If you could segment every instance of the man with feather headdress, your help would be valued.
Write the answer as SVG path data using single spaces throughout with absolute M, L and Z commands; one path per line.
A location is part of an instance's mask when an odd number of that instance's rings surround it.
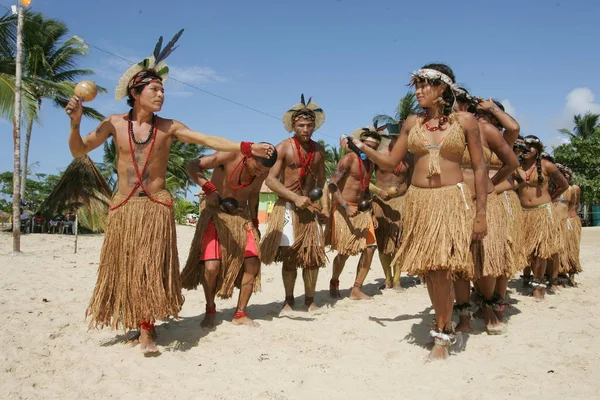
M 183 33 L 182 29 L 162 50 L 162 36 L 156 46 L 152 56 L 133 66 L 122 76 L 116 88 L 115 97 L 117 101 L 127 97 L 127 103 L 131 108 L 128 113 L 111 115 L 87 136 L 81 138 L 80 125 L 83 109 L 80 98 L 73 97 L 65 109 L 71 118 L 69 145 L 73 157 L 81 157 L 98 147 L 112 135 L 117 152 L 118 189 L 110 203 L 105 238 L 101 253 L 97 282 L 86 314 L 91 316 L 90 327 L 102 327 L 109 324 L 112 328 L 140 329 L 140 344 L 144 354 L 156 353 L 154 322 L 178 315 L 183 303 L 181 289 L 172 196 L 165 190 L 166 172 L 171 146 L 174 140 L 203 145 L 219 151 L 240 151 L 247 155 L 269 156 L 272 151 L 272 146 L 247 142 L 238 143 L 193 131 L 179 121 L 158 117 L 155 113 L 161 110 L 164 100 L 164 86 L 169 70 L 165 60 L 175 48 L 175 43 Z
M 323 146 L 311 139 L 312 135 L 325 122 L 325 114 L 319 105 L 313 102 L 310 97 L 307 103 L 301 94 L 301 101 L 284 113 L 283 122 L 286 130 L 294 135 L 278 144 L 277 149 L 279 156 L 266 181 L 267 186 L 276 193 L 279 197 L 270 215 L 268 228 L 261 246 L 262 260 L 266 265 L 280 260 L 283 264 L 282 271 L 285 293 L 284 311 L 291 310 L 294 305 L 294 289 L 298 268 L 302 269 L 305 291 L 305 305 L 310 312 L 318 308 L 314 300 L 318 269 L 326 264 L 326 259 L 321 227 L 317 215 L 328 218 L 328 196 L 322 196 L 322 208 L 313 202 L 319 197 L 310 194 L 316 190 L 322 195 L 322 189 L 325 184 L 325 156 Z

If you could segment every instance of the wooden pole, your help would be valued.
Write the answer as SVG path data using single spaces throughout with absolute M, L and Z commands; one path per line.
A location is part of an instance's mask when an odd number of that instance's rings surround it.
M 14 132 L 14 159 L 13 184 L 13 252 L 20 252 L 20 207 L 21 203 L 20 188 L 20 154 L 21 150 L 20 139 L 21 117 L 21 97 L 22 75 L 22 38 L 23 16 L 23 8 L 19 2 L 17 2 L 17 43 L 15 81 Z
M 76 212 L 75 215 L 75 219 L 74 224 L 72 228 L 74 230 L 75 238 L 74 253 L 77 254 L 78 238 L 78 217 Z

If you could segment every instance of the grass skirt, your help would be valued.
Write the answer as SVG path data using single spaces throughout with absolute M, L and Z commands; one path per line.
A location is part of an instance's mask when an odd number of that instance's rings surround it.
M 497 277 L 504 276 L 508 277 L 512 276 L 513 254 L 507 239 L 509 224 L 502 199 L 494 192 L 487 195 L 487 209 L 486 213 L 487 231 L 486 237 L 481 241 L 472 242 L 471 246 L 471 250 L 475 266 L 475 279 L 486 277 Z M 473 201 L 473 207 L 475 207 L 475 202 Z
M 567 274 L 569 271 L 569 264 L 568 241 L 568 233 L 570 224 L 568 218 L 564 219 L 557 219 L 557 239 L 559 243 L 558 260 L 558 270 L 559 274 Z
M 330 245 L 332 250 L 336 250 L 339 254 L 352 256 L 360 253 L 367 248 L 367 236 L 372 220 L 371 211 L 360 212 L 353 217 L 348 217 L 345 212 L 340 212 L 334 205 L 332 214 L 327 222 L 325 230 L 325 246 Z
M 401 196 L 385 201 L 377 197 L 373 198 L 373 206 L 381 209 L 382 216 L 377 217 L 378 226 L 375 232 L 379 251 L 387 255 L 394 256 L 400 247 L 402 228 L 402 216 L 404 201 L 404 196 Z M 380 214 L 376 212 L 376 215 Z
M 315 269 L 326 266 L 326 259 L 323 234 L 321 226 L 315 219 L 314 213 L 309 209 L 302 210 L 298 209 L 292 204 L 291 210 L 294 235 L 294 244 L 291 246 L 281 247 L 280 244 L 283 230 L 285 209 L 287 200 L 279 198 L 275 205 L 269 217 L 268 227 L 264 237 L 261 243 L 261 254 L 263 263 L 268 265 L 274 262 L 282 262 L 288 265 L 293 265 L 299 268 L 310 269 Z
M 580 243 L 581 239 L 582 229 L 581 219 L 577 216 L 568 219 L 568 227 L 571 227 L 567 232 L 567 248 L 569 269 L 568 273 L 578 273 L 583 271 L 580 262 Z
M 558 233 L 558 223 L 551 202 L 541 206 L 529 208 L 523 208 L 523 253 L 530 264 L 535 256 L 542 259 L 550 259 L 560 251 L 560 241 Z
M 475 209 L 471 206 L 471 197 L 467 185 L 461 184 L 462 188 L 456 185 L 430 189 L 411 186 L 404 197 L 402 242 L 399 249 L 394 258 L 392 265 L 401 262 L 403 271 L 409 274 L 422 276 L 433 270 L 447 270 L 453 277 L 457 274 L 471 278 L 473 274 L 473 265 L 470 249 Z
M 86 315 L 91 316 L 90 327 L 102 327 L 106 325 L 116 329 L 121 326 L 125 329 L 137 329 L 142 321 L 166 320 L 171 316 L 177 316 L 184 301 L 181 291 L 174 213 L 172 208 L 154 202 L 148 197 L 132 197 L 124 205 L 109 212 L 100 259 L 97 282 Z M 171 196 L 164 190 L 153 195 L 158 201 L 171 202 Z M 111 200 L 111 205 L 119 204 L 126 197 L 118 193 Z
M 250 227 L 256 244 L 256 248 L 259 249 L 258 234 L 247 213 L 231 215 L 221 211 L 218 206 L 213 206 L 207 204 L 200 215 L 185 267 L 181 274 L 182 286 L 187 289 L 196 289 L 204 280 L 204 264 L 201 260 L 202 252 L 202 239 L 211 219 L 214 224 L 221 244 L 222 256 L 217 282 L 216 293 L 220 298 L 225 299 L 232 298 L 234 287 L 240 288 L 243 270 L 247 237 L 247 228 Z M 260 271 L 255 280 L 253 291 L 256 292 L 260 290 Z
M 500 195 L 502 198 L 506 217 L 508 222 L 506 239 L 512 254 L 511 256 L 512 264 L 510 267 L 510 276 L 527 267 L 528 262 L 523 250 L 523 212 L 518 195 L 514 190 L 507 190 Z

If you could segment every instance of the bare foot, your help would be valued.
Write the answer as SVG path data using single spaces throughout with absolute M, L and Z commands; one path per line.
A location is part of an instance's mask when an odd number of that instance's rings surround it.
M 534 298 L 538 301 L 540 301 L 544 300 L 546 291 L 546 289 L 541 287 L 535 287 L 532 294 Z
M 330 283 L 330 297 L 335 298 L 341 298 L 340 292 L 339 289 L 339 280 L 337 281 L 331 280 Z
M 383 284 L 378 288 L 381 290 L 389 289 L 392 288 L 392 283 L 389 281 L 385 281 L 384 284 Z
M 461 332 L 468 333 L 472 332 L 471 321 L 471 317 L 469 316 L 459 316 L 459 322 L 455 329 L 457 332 Z
M 430 353 L 427 358 L 427 361 L 431 361 L 442 360 L 447 359 L 449 355 L 448 348 L 445 346 L 434 344 L 434 345 Z
M 232 322 L 235 325 L 245 325 L 251 327 L 259 327 L 260 325 L 256 322 L 251 319 L 250 319 L 247 315 L 242 317 L 233 319 Z
M 392 289 L 396 292 L 403 292 L 404 290 L 404 288 L 399 284 L 394 284 Z
M 505 308 L 505 307 L 501 305 L 499 309 L 494 309 L 494 313 L 499 322 L 504 323 L 505 323 L 503 312 Z
M 216 316 L 216 313 L 205 313 L 205 316 L 203 320 L 200 324 L 200 327 L 210 329 L 215 327 L 214 321 Z
M 496 314 L 490 306 L 484 306 L 483 309 L 484 322 L 486 326 L 486 330 L 489 335 L 494 335 L 503 334 L 505 331 L 505 324 L 498 319 Z
M 350 294 L 349 298 L 352 300 L 370 300 L 373 298 L 372 297 L 365 294 L 358 288 L 357 287 L 353 287 Z
M 159 351 L 154 340 L 156 336 L 155 329 L 149 330 L 141 329 L 140 332 L 139 343 L 140 341 L 140 348 L 142 352 L 145 356 L 150 356 L 159 354 Z
M 317 306 L 314 302 L 309 303 L 311 304 L 305 304 L 308 312 L 315 312 L 321 309 L 319 308 L 321 307 Z

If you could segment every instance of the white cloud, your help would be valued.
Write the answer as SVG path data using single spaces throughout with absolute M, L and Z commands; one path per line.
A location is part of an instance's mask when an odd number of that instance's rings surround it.
M 500 102 L 505 108 L 505 112 L 512 116 L 514 118 L 516 118 L 516 110 L 509 101 L 508 99 L 505 99 Z
M 584 114 L 588 112 L 596 113 L 600 113 L 600 104 L 595 102 L 595 95 L 590 88 L 582 87 L 573 89 L 566 97 L 566 103 L 563 110 L 560 115 L 560 116 L 551 121 L 551 126 L 556 130 L 564 128 L 572 129 L 573 125 L 573 116 L 579 114 Z
M 218 74 L 212 69 L 208 67 L 195 66 L 185 67 L 170 66 L 169 76 L 185 83 L 194 85 L 203 84 L 222 82 L 226 81 L 226 79 Z
M 194 66 L 181 67 L 177 66 L 169 65 L 169 78 L 173 87 L 179 90 L 185 86 L 175 80 L 194 85 L 200 85 L 212 83 L 218 83 L 227 81 L 226 78 L 220 75 L 210 67 Z M 120 56 L 123 58 L 110 57 L 106 58 L 102 65 L 94 69 L 97 75 L 106 79 L 116 82 L 133 64 L 125 60 L 139 60 L 138 56 Z

